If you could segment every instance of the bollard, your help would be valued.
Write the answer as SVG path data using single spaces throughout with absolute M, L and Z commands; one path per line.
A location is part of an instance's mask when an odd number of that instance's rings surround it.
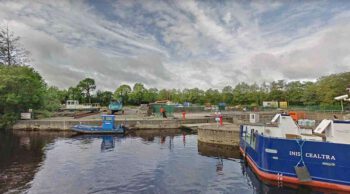
M 220 126 L 223 126 L 223 116 L 221 115 L 219 116 L 220 122 Z

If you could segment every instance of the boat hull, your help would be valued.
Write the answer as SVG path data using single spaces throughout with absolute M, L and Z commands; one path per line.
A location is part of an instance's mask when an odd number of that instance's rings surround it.
M 305 141 L 289 139 L 267 137 L 257 133 L 252 133 L 244 130 L 244 126 L 241 126 L 240 145 L 240 150 L 247 160 L 247 161 L 254 171 L 260 178 L 270 180 L 284 182 L 288 183 L 305 185 L 349 192 L 350 188 L 350 145 L 325 142 L 309 141 Z M 294 169 L 297 165 L 301 166 L 305 165 L 309 172 L 312 180 L 303 182 L 299 180 Z M 303 159 L 304 163 L 300 162 L 301 158 Z
M 125 133 L 125 129 L 124 127 L 119 125 L 117 128 L 111 129 L 103 129 L 103 128 L 99 126 L 81 125 L 76 125 L 72 127 L 71 130 L 77 132 L 77 133 L 86 134 L 123 134 Z

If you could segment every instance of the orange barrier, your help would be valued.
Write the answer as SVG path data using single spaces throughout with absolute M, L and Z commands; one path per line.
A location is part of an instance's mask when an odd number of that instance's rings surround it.
M 289 113 L 289 114 L 296 123 L 299 119 L 305 119 L 306 117 L 306 116 L 305 112 L 296 112 L 292 111 L 290 112 Z

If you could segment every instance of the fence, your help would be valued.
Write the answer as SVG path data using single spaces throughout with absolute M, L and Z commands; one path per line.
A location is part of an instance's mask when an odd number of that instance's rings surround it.
M 329 113 L 336 112 L 342 112 L 342 109 L 340 105 L 315 105 L 311 106 L 289 106 L 288 109 L 289 110 L 305 111 L 310 112 L 331 112 Z M 344 111 L 349 110 L 347 106 L 345 109 L 344 107 Z
M 191 106 L 187 107 L 174 107 L 174 112 L 182 112 L 184 111 L 188 113 L 193 112 L 200 112 L 204 111 L 204 106 Z
M 159 116 L 160 117 L 162 116 L 160 112 L 161 107 L 162 108 L 166 111 L 166 115 L 169 116 L 173 116 L 174 110 L 174 105 L 170 105 L 158 103 L 156 104 L 150 104 L 151 106 L 152 112 L 153 112 L 155 116 Z

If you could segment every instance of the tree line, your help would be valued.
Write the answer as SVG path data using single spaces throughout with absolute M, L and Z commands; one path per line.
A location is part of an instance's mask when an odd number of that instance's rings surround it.
M 291 105 L 307 106 L 312 105 L 330 105 L 339 104 L 333 98 L 347 93 L 346 89 L 350 81 L 350 72 L 345 72 L 321 77 L 315 82 L 308 81 L 304 82 L 298 81 L 292 81 L 288 82 L 284 80 L 280 80 L 267 83 L 265 82 L 259 85 L 255 83 L 251 84 L 242 82 L 233 87 L 231 86 L 226 86 L 222 89 L 213 89 L 203 90 L 198 88 L 184 89 L 163 89 L 151 88 L 147 89 L 142 83 L 137 83 L 132 86 L 124 84 L 117 87 L 115 91 L 103 91 L 99 90 L 93 95 L 90 94 L 96 87 L 94 80 L 90 78 L 85 79 L 79 82 L 76 87 L 71 87 L 67 90 L 55 89 L 62 94 L 61 101 L 63 102 L 68 99 L 74 99 L 83 102 L 88 102 L 99 103 L 102 105 L 107 105 L 113 99 L 122 101 L 125 105 L 138 105 L 142 103 L 149 103 L 161 100 L 168 100 L 179 103 L 189 102 L 198 105 L 211 104 L 216 105 L 223 102 L 229 105 L 261 106 L 263 101 L 286 101 Z
M 185 89 L 167 89 L 147 88 L 141 83 L 137 83 L 132 86 L 125 84 L 120 85 L 113 91 L 96 90 L 97 86 L 92 78 L 83 79 L 74 86 L 64 89 L 53 86 L 48 86 L 39 73 L 32 68 L 26 65 L 29 60 L 29 52 L 22 48 L 20 44 L 20 37 L 14 35 L 7 27 L 0 27 L 0 128 L 4 128 L 14 123 L 19 117 L 19 113 L 26 112 L 30 109 L 49 115 L 50 112 L 57 111 L 66 100 L 77 100 L 81 103 L 99 103 L 103 106 L 107 106 L 111 100 L 118 100 L 122 101 L 124 105 L 136 105 L 153 102 L 159 100 L 168 100 L 179 103 L 188 102 L 195 104 L 203 105 L 208 103 L 214 105 L 223 102 L 229 105 L 259 106 L 264 101 L 286 101 L 291 105 L 298 105 L 302 106 L 315 105 L 333 105 L 339 102 L 334 102 L 334 97 L 345 94 L 347 86 L 350 82 L 350 72 L 340 73 L 322 77 L 314 82 L 289 81 L 281 80 L 271 82 L 258 84 L 256 83 L 250 84 L 242 82 L 234 86 L 226 86 L 221 89 L 209 89 L 205 90 L 197 88 Z

